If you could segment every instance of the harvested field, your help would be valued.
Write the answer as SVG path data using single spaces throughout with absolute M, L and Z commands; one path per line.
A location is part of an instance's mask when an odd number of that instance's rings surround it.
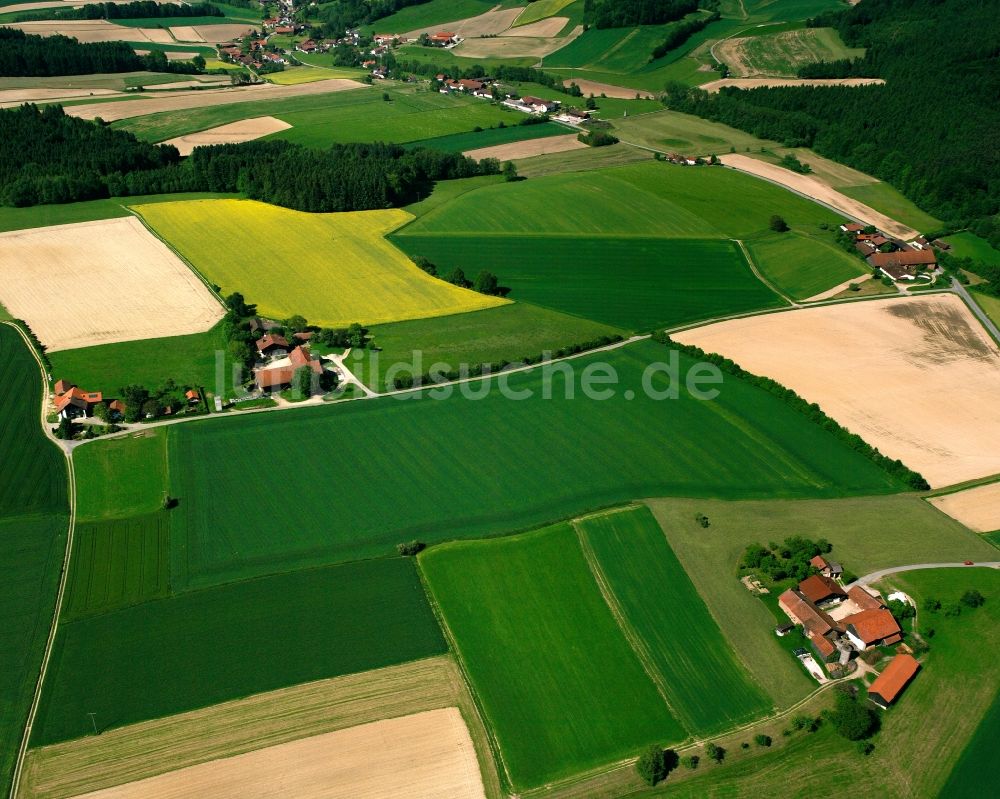
M 518 35 L 502 35 L 496 38 L 466 39 L 452 50 L 452 54 L 465 58 L 497 58 L 544 57 L 566 45 L 582 33 L 582 26 L 577 26 L 571 33 L 564 37 L 529 37 L 520 34 L 533 25 L 517 29 Z
M 177 26 L 170 28 L 170 32 L 178 41 L 199 42 L 203 42 L 206 40 L 191 26 Z
M 742 89 L 750 89 L 760 87 L 810 86 L 849 86 L 880 85 L 886 82 L 880 78 L 809 79 L 787 78 L 725 78 L 701 84 L 698 88 L 711 93 L 719 91 L 722 87 L 734 87 Z
M 487 35 L 495 35 L 507 30 L 522 11 L 523 7 L 491 10 L 479 15 L 459 20 L 421 27 L 401 35 L 414 40 L 424 32 L 432 33 L 438 31 L 446 31 L 453 32 L 464 38 L 470 38 Z
M 572 83 L 576 83 L 584 94 L 588 96 L 592 94 L 599 97 L 603 94 L 610 98 L 627 99 L 634 99 L 637 94 L 644 98 L 653 98 L 654 94 L 643 90 L 613 85 L 585 79 L 570 78 L 563 81 L 567 87 Z
M 977 532 L 989 532 L 1000 530 L 1000 482 L 969 489 L 955 493 L 929 499 L 931 504 L 969 528 Z
M 252 30 L 255 26 L 245 23 L 235 23 L 233 24 L 204 25 L 176 28 L 171 28 L 177 39 L 183 40 L 178 31 L 190 32 L 196 37 L 190 41 L 215 43 L 229 41 L 245 35 L 248 30 Z
M 220 78 L 208 80 L 183 80 L 166 83 L 152 85 L 144 88 L 147 91 L 161 91 L 196 88 L 200 86 L 229 85 L 230 83 L 229 79 L 221 76 Z
M 190 155 L 196 146 L 235 143 L 254 140 L 291 127 L 288 123 L 273 117 L 258 117 L 232 123 L 207 130 L 168 140 L 162 143 L 176 146 L 182 156 Z
M 947 485 L 1000 473 L 1000 408 L 995 399 L 1000 391 L 1000 351 L 958 296 L 932 295 L 806 309 L 720 323 L 676 334 L 677 340 L 731 358 L 751 372 L 773 378 L 813 402 L 817 402 L 829 415 L 886 454 L 921 472 L 933 487 Z M 943 408 L 959 408 L 962 412 L 942 413 Z
M 110 89 L 95 88 L 91 89 L 55 88 L 40 87 L 36 88 L 27 88 L 0 90 L 0 107 L 10 107 L 29 102 L 60 100 L 93 96 L 121 96 L 120 92 Z
M 328 79 L 299 85 L 281 86 L 268 83 L 251 86 L 177 93 L 172 95 L 129 102 L 113 102 L 74 106 L 65 109 L 68 115 L 89 119 L 100 117 L 106 121 L 114 121 L 156 113 L 227 105 L 265 100 L 280 100 L 299 96 L 323 94 L 361 88 L 365 88 L 364 84 L 350 79 Z
M 223 316 L 223 308 L 193 272 L 167 247 L 147 231 L 138 218 L 125 218 L 33 229 L 0 234 L 0 272 L 5 277 L 0 285 L 0 301 L 14 316 L 25 320 L 50 351 L 107 343 L 169 336 L 208 330 Z
M 171 771 L 362 724 L 447 707 L 461 707 L 466 713 L 475 742 L 485 742 L 485 732 L 454 659 L 444 655 L 395 666 L 302 684 L 106 732 L 101 735 L 29 750 L 20 796 L 36 799 L 57 799 L 135 781 Z M 487 747 L 483 747 L 486 783 L 492 786 L 498 781 Z
M 556 37 L 569 21 L 568 17 L 551 17 L 503 31 L 500 36 L 534 37 Z
M 463 154 L 476 159 L 495 158 L 504 161 L 553 153 L 559 153 L 584 148 L 588 146 L 578 140 L 576 133 L 566 135 L 514 142 L 467 151 Z
M 45 36 L 62 35 L 75 38 L 84 43 L 119 41 L 150 42 L 160 44 L 173 44 L 174 40 L 167 30 L 153 27 L 145 28 L 135 28 L 118 25 L 104 20 L 75 20 L 73 21 L 47 21 L 12 23 L 8 27 L 22 29 L 26 34 Z
M 522 10 L 515 22 L 515 25 L 528 25 L 537 21 L 546 19 L 559 12 L 568 5 L 575 1 L 573 0 L 535 0 Z
M 847 280 L 831 288 L 804 299 L 803 302 L 817 302 L 835 297 L 846 291 L 850 291 L 850 286 L 856 284 L 860 285 L 871 279 L 872 274 L 865 274 L 858 277 Z
M 399 797 L 451 797 L 455 799 L 486 797 L 470 736 L 458 708 L 444 708 L 395 719 L 383 720 L 203 764 L 140 781 L 87 794 L 87 799 L 177 799 L 194 796 L 204 799 L 227 799 L 236 795 L 248 799 L 269 799 L 277 795 L 308 799 L 324 799 L 364 797 L 372 799 Z
M 904 239 L 912 239 L 918 235 L 917 231 L 896 221 L 868 206 L 838 191 L 817 178 L 809 175 L 802 175 L 782 167 L 740 154 L 723 154 L 718 159 L 728 167 L 757 176 L 778 184 L 834 208 L 848 216 L 857 218 L 864 222 L 875 226 L 891 235 Z

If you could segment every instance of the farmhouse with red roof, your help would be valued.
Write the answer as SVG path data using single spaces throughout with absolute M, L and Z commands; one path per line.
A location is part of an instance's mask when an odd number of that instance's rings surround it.
M 868 696 L 875 704 L 884 709 L 894 702 L 902 691 L 919 670 L 920 663 L 910 655 L 905 653 L 898 653 L 876 679 L 868 688 Z

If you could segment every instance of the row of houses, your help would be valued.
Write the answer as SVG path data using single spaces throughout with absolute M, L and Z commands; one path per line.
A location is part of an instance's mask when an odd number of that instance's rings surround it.
M 60 418 L 73 420 L 93 416 L 98 406 L 104 404 L 107 409 L 107 418 L 112 421 L 117 421 L 124 417 L 127 407 L 120 399 L 105 400 L 102 392 L 87 392 L 64 378 L 55 381 L 53 399 L 54 409 Z M 200 392 L 189 388 L 184 395 L 184 401 L 189 406 L 198 405 L 201 400 Z M 173 408 L 167 407 L 164 412 L 168 415 L 173 414 Z
M 909 242 L 888 236 L 883 232 L 860 223 L 852 222 L 840 225 L 840 230 L 853 237 L 855 249 L 864 257 L 871 267 L 894 281 L 905 280 L 914 280 L 920 272 L 932 272 L 937 269 L 938 258 L 935 250 L 948 250 L 951 246 L 941 240 L 930 241 L 922 235 Z

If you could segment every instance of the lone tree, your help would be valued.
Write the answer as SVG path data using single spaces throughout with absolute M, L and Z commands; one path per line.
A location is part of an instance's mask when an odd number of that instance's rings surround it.
M 456 267 L 446 278 L 447 282 L 465 288 L 470 288 L 472 284 L 466 277 L 464 271 L 460 268 Z
M 754 738 L 755 743 L 759 746 L 766 747 L 770 747 L 772 743 L 772 738 L 765 734 L 757 734 Z
M 497 276 L 491 272 L 484 270 L 477 275 L 474 287 L 477 292 L 488 295 L 495 295 L 499 293 L 499 286 Z
M 785 232 L 789 230 L 789 226 L 788 225 L 782 216 L 776 214 L 771 216 L 769 226 L 772 231 L 779 232 Z
M 666 777 L 666 767 L 663 749 L 657 745 L 651 745 L 642 751 L 636 763 L 636 769 L 639 775 L 648 785 L 653 786 Z
M 877 730 L 879 722 L 878 714 L 847 686 L 837 689 L 834 709 L 826 711 L 826 718 L 840 735 L 848 740 L 855 741 L 861 740 L 870 736 Z
M 971 608 L 977 608 L 981 606 L 985 603 L 985 597 L 977 589 L 972 589 L 965 592 L 962 596 L 960 601 L 965 605 Z
M 707 756 L 718 764 L 722 762 L 726 755 L 726 749 L 711 742 L 706 745 L 705 751 Z
M 515 164 L 511 161 L 506 161 L 502 169 L 502 174 L 506 182 L 513 182 L 518 180 L 519 176 Z

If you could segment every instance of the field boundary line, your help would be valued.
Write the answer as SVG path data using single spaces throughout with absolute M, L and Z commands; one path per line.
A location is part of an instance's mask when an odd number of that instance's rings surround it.
M 59 445 L 58 450 L 64 455 L 67 469 L 69 516 L 65 550 L 62 562 L 59 583 L 47 640 L 27 719 L 14 764 L 9 798 L 16 799 L 19 787 L 25 759 L 39 706 L 43 687 L 55 640 L 66 588 L 73 545 L 76 520 L 76 494 L 75 471 L 71 453 Z M 18 325 L 3 322 L 15 329 L 28 347 L 40 370 L 42 387 L 42 398 L 40 416 L 43 432 L 50 440 L 56 441 L 45 420 L 49 397 L 49 382 L 47 372 L 39 355 L 23 330 Z
M 763 274 L 756 265 L 749 250 L 742 239 L 738 239 L 730 239 L 737 244 L 743 255 L 750 269 L 757 279 L 772 291 L 794 308 L 799 308 L 803 306 L 800 303 L 784 293 L 779 289 L 768 279 Z
M 653 683 L 669 711 L 688 730 L 688 740 L 692 737 L 690 721 L 675 708 L 668 696 L 666 681 L 663 674 L 657 669 L 647 646 L 628 620 L 601 567 L 585 533 L 578 523 L 578 518 L 571 522 L 581 550 L 588 567 L 605 603 L 630 647 L 634 652 L 647 675 Z
M 499 787 L 501 797 L 506 793 L 513 795 L 513 784 L 507 764 L 500 749 L 499 741 L 491 727 L 487 722 L 487 716 L 480 697 L 467 670 L 465 659 L 430 584 L 417 559 L 416 571 L 431 608 L 450 648 L 460 676 L 471 699 L 486 738 L 486 744 L 492 755 L 494 771 L 500 783 Z

